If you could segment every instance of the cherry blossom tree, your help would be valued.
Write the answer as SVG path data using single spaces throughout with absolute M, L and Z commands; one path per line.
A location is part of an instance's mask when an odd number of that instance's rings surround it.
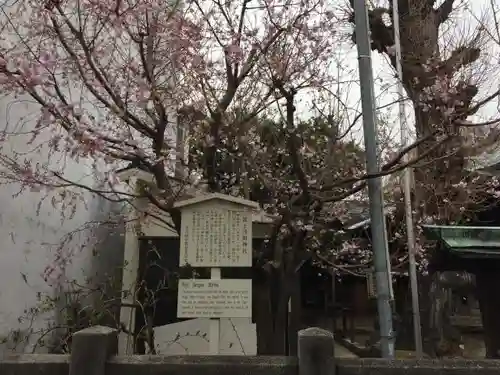
M 232 128 L 225 114 L 234 102 L 243 103 L 255 115 L 283 96 L 276 91 L 278 79 L 292 79 L 297 88 L 325 85 L 326 70 L 321 67 L 332 47 L 329 38 L 334 31 L 332 14 L 324 3 L 315 0 L 294 4 L 274 2 L 172 2 L 143 0 L 102 2 L 89 0 L 35 2 L 26 0 L 16 2 L 2 9 L 2 42 L 0 46 L 0 83 L 4 94 L 29 98 L 38 105 L 34 128 L 24 130 L 20 136 L 32 135 L 31 144 L 49 149 L 49 154 L 90 164 L 96 177 L 106 180 L 99 188 L 68 178 L 64 166 L 18 154 L 13 157 L 2 155 L 3 181 L 19 183 L 23 189 L 44 190 L 56 206 L 75 214 L 75 198 L 84 190 L 113 201 L 132 205 L 135 199 L 144 198 L 171 215 L 175 229 L 180 228 L 180 215 L 173 207 L 173 202 L 191 182 L 188 178 L 173 177 L 171 167 L 176 158 L 174 138 L 178 107 L 190 106 L 209 115 L 191 134 L 202 141 L 202 166 L 211 192 L 221 189 L 215 162 L 222 145 L 235 134 L 241 135 L 243 128 Z M 154 176 L 154 184 L 134 193 L 118 190 L 117 170 L 130 163 L 140 166 Z M 2 133 L 4 142 L 9 142 L 21 134 L 5 129 Z
M 255 118 L 240 110 L 226 116 L 232 123 L 231 128 L 245 127 L 244 143 L 238 144 L 237 140 L 226 141 L 220 150 L 217 167 L 221 191 L 233 194 L 240 194 L 259 202 L 267 214 L 275 218 L 272 232 L 266 247 L 258 256 L 256 264 L 264 271 L 268 287 L 258 293 L 264 296 L 262 301 L 275 301 L 270 308 L 262 302 L 259 306 L 272 311 L 272 315 L 258 331 L 263 330 L 267 336 L 265 354 L 285 353 L 285 324 L 289 298 L 293 301 L 289 324 L 298 326 L 296 319 L 300 315 L 297 288 L 300 267 L 309 260 L 326 268 L 333 269 L 336 274 L 353 273 L 352 267 L 360 268 L 362 276 L 372 262 L 372 253 L 368 246 L 362 247 L 350 242 L 344 231 L 343 220 L 349 215 L 348 208 L 344 203 L 344 198 L 363 199 L 366 179 L 364 153 L 356 141 L 351 139 L 350 125 L 344 130 L 335 115 L 321 115 L 308 121 L 298 121 L 295 116 L 294 97 L 298 93 L 281 88 L 284 92 L 279 104 L 285 108 L 273 119 L 266 117 Z M 389 174 L 402 169 L 401 159 L 407 150 L 390 154 L 381 174 Z M 193 144 L 192 162 L 201 165 L 203 161 L 202 145 Z M 288 343 L 293 354 L 293 338 Z
M 23 189 L 44 190 L 54 203 L 74 215 L 76 210 L 75 202 L 84 190 L 115 202 L 132 206 L 135 199 L 144 198 L 161 210 L 168 212 L 177 231 L 180 227 L 180 213 L 172 207 L 175 200 L 194 184 L 191 175 L 201 174 L 209 190 L 241 195 L 257 200 L 275 220 L 266 259 L 261 263 L 280 290 L 276 313 L 272 321 L 273 343 L 271 352 L 285 353 L 283 315 L 298 280 L 296 269 L 310 256 L 336 268 L 338 254 L 333 247 L 324 248 L 325 238 L 344 210 L 341 203 L 344 198 L 363 193 L 366 178 L 361 150 L 349 137 L 353 125 L 341 126 L 335 115 L 325 115 L 324 109 L 334 97 L 331 88 L 337 84 L 333 74 L 331 56 L 338 40 L 335 27 L 338 21 L 330 4 L 320 1 L 208 1 L 167 2 L 159 0 L 117 0 L 104 2 L 96 0 L 50 0 L 42 1 L 20 0 L 2 9 L 0 52 L 0 85 L 3 94 L 27 98 L 38 105 L 33 127 L 20 133 L 4 129 L 1 140 L 6 143 L 17 137 L 29 135 L 34 146 L 47 149 L 50 156 L 89 164 L 96 177 L 106 182 L 100 185 L 86 184 L 68 177 L 64 163 L 55 166 L 53 160 L 35 160 L 27 155 L 1 156 L 2 180 L 19 183 Z M 123 191 L 116 172 L 129 163 L 142 167 L 154 177 L 154 183 L 136 191 Z M 195 115 L 187 125 L 190 142 L 196 145 L 187 163 L 177 155 L 175 137 L 180 108 L 190 108 Z M 435 136 L 426 133 L 411 146 L 387 157 L 380 176 L 394 173 L 417 161 L 401 162 L 406 153 L 431 141 L 440 142 Z M 311 97 L 321 120 L 305 123 L 298 122 L 301 96 Z M 186 173 L 174 175 L 172 166 L 177 162 Z M 263 113 L 273 120 L 264 127 L 259 123 Z M 224 167 L 229 161 L 234 168 L 229 172 Z M 291 319 L 297 324 L 297 313 Z
M 176 121 L 176 109 L 188 105 L 208 113 L 209 130 L 204 151 L 210 189 L 217 191 L 212 165 L 217 146 L 224 131 L 224 113 L 235 100 L 254 104 L 254 113 L 262 111 L 274 97 L 275 84 L 269 78 L 269 69 L 281 69 L 278 64 L 289 64 L 288 74 L 303 80 L 302 85 L 322 84 L 321 62 L 326 61 L 331 47 L 329 40 L 333 26 L 333 15 L 322 2 L 307 2 L 291 6 L 275 2 L 251 3 L 247 1 L 228 4 L 213 2 L 166 3 L 162 1 L 116 1 L 105 3 L 79 0 L 74 2 L 48 1 L 42 2 L 16 1 L 10 9 L 4 8 L 3 41 L 0 52 L 1 82 L 4 94 L 29 95 L 40 107 L 35 129 L 31 131 L 33 142 L 45 142 L 49 148 L 63 153 L 77 161 L 90 160 L 97 174 L 108 176 L 109 186 L 107 190 L 92 192 L 111 197 L 116 193 L 112 188 L 117 182 L 114 172 L 128 162 L 140 164 L 154 175 L 159 192 L 146 192 L 147 197 L 160 208 L 170 211 L 178 228 L 178 214 L 171 210 L 172 198 L 177 195 L 167 174 L 169 162 L 176 157 L 172 141 Z M 36 190 L 39 185 L 54 188 L 77 184 L 64 178 L 62 171 L 42 165 L 34 166 L 20 157 L 1 160 L 9 172 L 7 179 L 16 179 Z M 4 139 L 16 136 L 4 130 Z
M 463 224 L 474 222 L 479 210 L 495 201 L 498 194 L 498 179 L 467 172 L 470 157 L 498 141 L 498 132 L 495 126 L 500 121 L 497 115 L 479 120 L 482 109 L 489 107 L 500 93 L 486 81 L 495 77 L 497 63 L 493 59 L 498 43 L 495 37 L 498 23 L 480 19 L 470 9 L 472 2 L 460 3 L 454 0 L 434 1 L 411 0 L 398 2 L 399 9 L 403 75 L 402 80 L 407 96 L 413 107 L 416 136 L 429 138 L 417 148 L 422 161 L 414 165 L 415 183 L 414 195 L 418 223 L 432 223 Z M 392 67 L 396 69 L 392 4 L 389 0 L 386 5 L 369 9 L 372 49 L 387 57 Z M 433 253 L 421 236 L 418 240 L 423 265 L 428 263 Z M 475 27 L 462 28 L 452 17 L 453 12 L 459 12 L 473 23 Z M 494 321 L 488 319 L 483 322 L 487 335 L 498 336 L 498 327 Z M 499 344 L 487 339 L 488 356 L 497 356 Z M 492 304 L 493 297 L 482 303 L 482 310 L 499 309 Z M 489 17 L 495 21 L 499 15 L 492 2 Z M 480 137 L 470 137 L 473 130 L 483 127 Z M 400 225 L 396 232 L 400 239 L 404 239 L 404 228 Z M 490 287 L 496 283 L 490 277 L 488 282 Z M 354 22 L 354 16 L 351 11 L 350 22 Z M 481 285 L 481 290 L 489 286 Z

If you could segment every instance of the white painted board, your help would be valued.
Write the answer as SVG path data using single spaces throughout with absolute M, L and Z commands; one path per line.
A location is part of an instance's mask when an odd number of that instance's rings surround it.
M 177 316 L 180 318 L 250 318 L 252 315 L 252 280 L 248 279 L 226 279 L 218 280 L 198 279 L 194 280 L 188 279 L 179 279 Z
M 180 266 L 188 265 L 195 267 L 252 267 L 252 210 L 230 203 L 215 201 L 210 201 L 199 205 L 183 208 L 181 223 Z

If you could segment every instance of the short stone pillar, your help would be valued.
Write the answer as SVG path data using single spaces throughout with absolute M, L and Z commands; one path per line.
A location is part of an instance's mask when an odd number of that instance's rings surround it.
M 72 338 L 71 352 L 70 357 L 69 375 L 104 375 L 106 362 L 111 356 L 117 354 L 118 344 L 118 331 L 109 327 L 99 326 L 94 326 L 82 330 L 75 333 Z
M 298 332 L 298 349 L 299 375 L 335 375 L 336 371 L 335 356 L 334 350 L 335 346 L 333 333 L 329 331 L 320 328 L 312 327 Z

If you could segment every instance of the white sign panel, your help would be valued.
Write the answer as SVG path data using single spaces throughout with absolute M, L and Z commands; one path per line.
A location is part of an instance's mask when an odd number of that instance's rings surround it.
M 221 205 L 217 203 L 205 204 L 205 207 L 185 208 L 182 213 L 180 260 L 181 266 L 188 264 L 194 267 L 252 267 L 252 261 L 252 216 L 251 212 L 235 205 Z
M 190 280 L 183 280 L 179 280 L 177 317 L 182 318 L 250 318 L 252 315 L 252 281 L 247 279 L 233 279 L 211 280 L 206 279 Z

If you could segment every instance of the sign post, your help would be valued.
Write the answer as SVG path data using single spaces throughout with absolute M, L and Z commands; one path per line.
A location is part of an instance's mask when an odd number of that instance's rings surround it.
M 220 334 L 220 320 L 221 319 L 217 318 L 210 319 L 209 334 L 209 344 L 210 354 L 214 355 L 219 354 L 220 348 L 219 350 Z M 217 281 L 221 279 L 221 268 L 211 268 L 211 280 Z
M 211 354 L 219 354 L 220 318 L 251 318 L 252 308 L 252 281 L 248 279 L 221 279 L 221 267 L 252 267 L 252 211 L 259 208 L 257 203 L 247 200 L 217 193 L 214 193 L 175 203 L 175 207 L 181 210 L 180 257 L 180 266 L 207 267 L 211 270 L 210 279 L 179 279 L 177 317 L 182 318 L 210 318 L 209 340 Z

